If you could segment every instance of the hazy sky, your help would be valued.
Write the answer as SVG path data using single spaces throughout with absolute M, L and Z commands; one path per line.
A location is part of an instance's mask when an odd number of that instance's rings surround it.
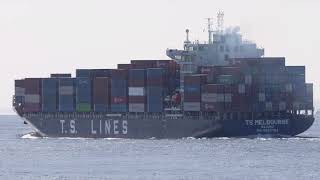
M 114 67 L 119 63 L 127 63 L 131 59 L 168 59 L 165 54 L 166 48 L 182 48 L 182 43 L 185 38 L 185 29 L 189 27 L 191 39 L 207 40 L 207 34 L 203 32 L 207 17 L 216 17 L 217 10 L 223 10 L 225 14 L 225 26 L 240 26 L 241 31 L 245 38 L 256 42 L 259 46 L 264 47 L 266 56 L 285 56 L 287 65 L 306 65 L 307 71 L 307 81 L 315 83 L 314 93 L 315 99 L 319 99 L 320 85 L 320 24 L 318 20 L 320 16 L 320 0 L 240 0 L 196 0 L 191 1 L 183 0 L 119 0 L 115 1 L 101 0 L 57 0 L 53 1 L 43 0 L 0 0 L 0 63 L 1 67 L 0 74 L 0 113 L 11 113 L 11 100 L 14 90 L 14 79 L 26 77 L 47 77 L 50 73 L 75 72 L 75 68 L 109 68 Z

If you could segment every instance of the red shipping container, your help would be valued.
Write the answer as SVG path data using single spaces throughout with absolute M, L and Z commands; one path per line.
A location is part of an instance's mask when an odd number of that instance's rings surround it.
M 106 78 L 102 78 L 103 77 L 99 78 L 95 78 L 93 81 L 93 103 L 96 104 L 106 104 L 106 105 L 110 104 L 110 78 L 104 77 Z
M 207 75 L 205 74 L 196 74 L 194 75 L 188 75 L 184 77 L 184 83 L 187 84 L 194 84 L 199 85 L 206 84 L 207 79 Z
M 25 112 L 30 112 L 28 113 L 33 112 L 40 112 L 41 110 L 41 105 L 37 103 L 26 103 L 23 108 L 24 113 Z
M 128 83 L 129 83 L 129 87 L 145 87 L 146 86 L 146 82 L 143 80 L 129 80 Z
M 41 92 L 41 78 L 26 78 L 24 83 L 25 87 L 25 93 L 28 94 L 39 94 L 40 96 Z
M 132 65 L 130 64 L 118 64 L 117 67 L 117 69 L 123 69 L 127 70 L 131 69 Z
M 114 104 L 127 104 L 127 97 L 111 97 L 111 103 Z
M 132 104 L 141 104 L 139 103 L 145 104 L 146 102 L 146 97 L 144 96 L 129 96 L 129 103 Z
M 152 68 L 156 68 L 157 62 L 154 60 L 131 60 L 132 67 L 136 69 L 141 69 Z
M 184 97 L 184 101 L 187 102 L 201 102 L 201 98 L 200 94 L 194 94 L 196 95 L 191 94 L 187 94 L 187 96 L 185 93 Z

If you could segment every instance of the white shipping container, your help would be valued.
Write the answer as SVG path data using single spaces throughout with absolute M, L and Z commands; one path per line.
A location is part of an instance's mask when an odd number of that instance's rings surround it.
M 259 97 L 257 98 L 259 98 L 259 102 L 265 102 L 265 93 L 259 93 Z
M 62 95 L 73 95 L 73 90 L 74 92 L 73 86 L 63 86 L 59 87 L 59 94 Z
M 228 93 L 224 95 L 224 102 L 228 102 L 228 103 L 232 102 L 232 94 Z
M 245 75 L 245 84 L 250 84 L 248 85 L 252 84 L 252 76 L 250 75 Z
M 25 88 L 17 87 L 15 87 L 15 96 L 24 96 L 25 94 Z
M 200 111 L 200 102 L 184 102 L 183 107 L 184 105 L 184 111 Z
M 243 94 L 245 93 L 245 85 L 243 84 L 239 84 L 238 87 L 238 93 Z
M 145 112 L 145 104 L 134 103 L 130 103 L 129 106 L 129 112 Z
M 129 87 L 129 96 L 144 96 L 145 94 L 145 92 L 144 87 Z
M 204 102 L 217 102 L 217 94 L 215 93 L 203 93 L 201 96 L 201 101 Z
M 25 97 L 25 102 L 28 103 L 40 103 L 40 95 L 34 94 L 26 94 Z

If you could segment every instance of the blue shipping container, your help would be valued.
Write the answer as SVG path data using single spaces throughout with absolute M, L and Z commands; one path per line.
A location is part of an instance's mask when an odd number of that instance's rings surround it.
M 164 74 L 164 70 L 161 68 L 148 68 L 147 71 L 147 76 L 148 80 L 150 77 L 151 79 L 156 78 L 154 79 L 162 78 Z
M 60 95 L 59 98 L 59 111 L 62 112 L 73 112 L 75 109 L 74 103 L 74 99 L 73 95 Z
M 125 80 L 119 80 L 111 79 L 111 97 L 122 96 L 127 96 L 128 93 L 126 92 L 128 91 L 127 88 L 127 83 L 129 83 Z
M 107 112 L 108 110 L 108 106 L 105 104 L 94 104 L 94 111 L 97 112 Z
M 71 78 L 62 78 L 60 79 L 59 80 L 59 108 L 58 108 L 60 112 L 72 112 L 76 109 L 74 109 L 75 105 L 74 100 L 75 88 L 74 83 L 75 85 L 75 79 Z M 70 93 L 67 88 L 67 90 L 68 91 L 61 89 L 65 87 L 72 87 L 73 91 L 73 92 Z M 60 92 L 60 90 L 66 91 L 64 92 Z
M 201 91 L 200 85 L 193 85 L 185 84 L 184 87 L 184 93 L 200 93 Z
M 64 86 L 74 86 L 74 79 L 72 78 L 60 78 L 59 81 L 59 87 Z
M 77 79 L 79 77 L 85 78 L 89 78 L 90 76 L 91 70 L 89 69 L 76 69 L 76 75 Z
M 145 80 L 146 72 L 144 69 L 130 69 L 129 72 L 129 79 L 132 80 Z
M 120 113 L 124 112 L 128 112 L 128 108 L 127 104 L 111 104 L 111 112 Z
M 159 87 L 147 87 L 147 112 L 162 112 L 163 110 L 163 88 Z
M 91 95 L 92 97 L 91 90 L 91 80 L 88 78 L 76 78 L 76 102 L 79 103 L 87 103 L 91 104 Z
M 305 66 L 286 66 L 286 72 L 291 75 L 305 75 Z
M 261 102 L 253 104 L 253 110 L 256 112 L 264 112 L 265 110 L 265 102 Z
M 57 109 L 57 94 L 58 90 L 57 85 L 57 79 L 52 78 L 54 79 L 42 79 L 42 111 L 45 112 L 55 112 Z
M 24 104 L 24 96 L 15 96 L 15 102 L 18 104 Z

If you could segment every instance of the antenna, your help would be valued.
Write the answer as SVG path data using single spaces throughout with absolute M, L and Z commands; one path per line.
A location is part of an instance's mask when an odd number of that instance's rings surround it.
M 224 30 L 223 27 L 224 29 L 223 25 L 224 27 L 224 13 L 223 11 L 219 11 L 217 15 L 217 32 L 218 34 L 222 34 Z
M 189 29 L 186 29 L 186 39 L 184 43 L 187 44 L 189 44 L 190 43 L 189 38 Z
M 208 44 L 212 44 L 212 36 L 211 35 L 213 31 L 212 28 L 212 18 L 206 18 L 208 22 Z

